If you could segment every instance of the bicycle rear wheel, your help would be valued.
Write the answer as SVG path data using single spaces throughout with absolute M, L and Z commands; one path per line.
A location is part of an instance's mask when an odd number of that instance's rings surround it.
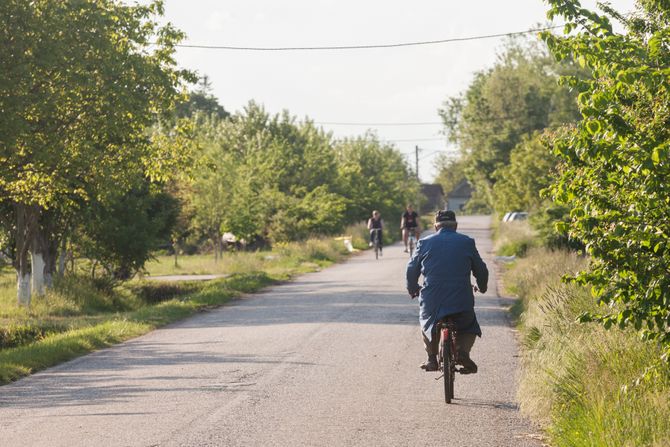
M 451 340 L 452 334 L 449 332 L 446 339 L 442 338 L 441 348 L 443 361 L 443 375 L 444 383 L 445 403 L 450 404 L 454 396 L 454 372 L 455 374 L 454 356 L 451 350 Z

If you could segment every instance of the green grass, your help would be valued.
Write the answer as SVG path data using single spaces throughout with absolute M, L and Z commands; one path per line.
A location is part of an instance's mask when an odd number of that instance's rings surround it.
M 170 258 L 160 258 L 148 267 L 151 274 L 219 273 L 226 274 L 225 278 L 204 282 L 161 283 L 135 280 L 110 290 L 100 291 L 86 276 L 68 275 L 43 297 L 35 297 L 29 309 L 17 307 L 12 270 L 2 270 L 0 274 L 0 384 L 11 382 L 29 374 L 101 348 L 107 347 L 191 315 L 201 309 L 221 305 L 242 294 L 254 292 L 276 282 L 286 280 L 297 274 L 316 270 L 341 260 L 348 254 L 342 242 L 331 239 L 312 239 L 304 242 L 279 245 L 273 251 L 229 253 L 217 264 L 203 256 L 180 257 L 184 267 L 175 270 Z
M 511 222 L 497 222 L 494 226 L 494 249 L 497 254 L 501 256 L 513 256 L 521 257 L 525 255 L 527 251 L 535 245 L 535 235 L 528 221 L 513 221 Z
M 505 272 L 504 279 L 506 289 L 520 297 L 523 310 L 519 320 L 522 351 L 522 373 L 519 395 L 522 411 L 544 425 L 552 446 L 670 446 L 670 369 L 666 363 L 635 386 L 636 379 L 642 377 L 647 367 L 654 364 L 661 354 L 660 346 L 640 340 L 635 332 L 616 329 L 606 330 L 594 323 L 583 324 L 575 321 L 581 312 L 595 309 L 596 305 L 587 289 L 561 282 L 561 276 L 585 267 L 586 260 L 571 253 L 532 249 Z

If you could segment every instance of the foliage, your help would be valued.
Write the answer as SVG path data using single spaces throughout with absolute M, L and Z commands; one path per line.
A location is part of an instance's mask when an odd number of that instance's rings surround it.
M 500 222 L 495 230 L 495 237 L 494 250 L 497 255 L 502 256 L 512 256 L 521 257 L 525 256 L 527 251 L 536 244 L 534 232 L 527 220 L 522 221 Z
M 575 68 L 567 64 L 557 64 L 537 42 L 510 39 L 492 68 L 476 73 L 468 89 L 461 96 L 449 98 L 439 112 L 450 140 L 460 146 L 462 165 L 467 178 L 473 186 L 474 190 L 471 207 L 481 208 L 494 208 L 500 213 L 514 209 L 529 210 L 539 202 L 539 192 L 545 185 L 547 174 L 544 168 L 551 165 L 552 159 L 545 149 L 537 143 L 537 135 L 549 127 L 576 120 L 578 116 L 573 94 L 567 87 L 559 86 L 555 82 L 560 73 L 575 72 Z M 541 168 L 535 168 L 534 162 L 541 162 Z M 534 176 L 539 172 L 540 176 L 535 180 Z M 524 187 L 517 191 L 519 185 Z
M 145 131 L 154 121 L 158 113 L 171 108 L 180 82 L 187 74 L 176 69 L 172 56 L 174 45 L 183 35 L 170 26 L 158 27 L 151 17 L 162 12 L 161 2 L 154 2 L 147 6 L 122 6 L 112 1 L 55 2 L 48 0 L 30 2 L 7 0 L 0 5 L 0 34 L 4 43 L 0 48 L 3 71 L 0 83 L 0 104 L 4 117 L 0 124 L 0 188 L 3 200 L 37 205 L 45 209 L 58 205 L 64 207 L 128 187 L 128 183 L 145 170 L 156 175 L 152 161 L 157 155 Z M 151 52 L 147 50 L 154 40 L 158 42 Z
M 413 176 L 401 153 L 391 145 L 381 144 L 374 134 L 368 133 L 360 137 L 346 139 L 336 142 L 335 149 L 337 154 L 340 192 L 347 199 L 346 222 L 350 223 L 365 220 L 371 217 L 372 210 L 378 210 L 385 221 L 388 230 L 394 229 L 396 219 L 398 223 L 407 203 L 416 202 L 420 187 L 418 180 Z
M 168 118 L 184 81 L 194 80 L 189 72 L 178 69 L 173 57 L 175 45 L 184 35 L 168 24 L 160 25 L 155 18 L 163 13 L 162 1 L 128 6 L 113 0 L 88 0 L 63 2 L 6 0 L 0 3 L 0 58 L 3 62 L 0 78 L 0 108 L 4 117 L 0 122 L 0 203 L 11 210 L 12 219 L 4 219 L 0 222 L 11 237 L 13 261 L 20 279 L 19 302 L 26 305 L 31 302 L 27 279 L 32 273 L 36 293 L 42 293 L 42 279 L 48 285 L 56 269 L 57 252 L 88 204 L 105 202 L 132 188 L 142 177 L 161 182 L 188 160 L 189 153 L 180 144 L 189 130 L 178 124 L 174 128 L 174 139 L 149 131 L 159 119 Z M 29 251 L 33 260 L 44 260 L 44 271 L 33 271 L 27 258 Z
M 107 274 L 118 280 L 127 280 L 143 267 L 146 262 L 151 256 L 151 252 L 157 249 L 159 245 L 169 243 L 171 232 L 179 212 L 177 200 L 167 193 L 151 190 L 149 185 L 145 183 L 123 195 L 118 196 L 115 200 L 104 203 L 94 202 L 83 214 L 84 225 L 80 229 L 77 240 L 82 255 L 101 264 Z
M 466 165 L 464 158 L 459 156 L 455 157 L 450 154 L 445 154 L 443 153 L 437 156 L 434 163 L 437 173 L 435 182 L 441 185 L 445 194 L 448 194 L 456 188 L 466 177 L 465 171 Z
M 536 133 L 528 136 L 522 137 L 521 142 L 511 150 L 509 163 L 495 171 L 496 182 L 493 191 L 494 202 L 496 211 L 501 214 L 507 211 L 537 210 L 542 208 L 543 202 L 540 192 L 549 186 L 554 177 L 557 160 L 556 156 L 542 143 L 540 134 Z
M 416 196 L 418 186 L 400 153 L 394 147 L 382 145 L 372 134 L 355 139 L 332 142 L 331 136 L 308 121 L 299 122 L 287 112 L 271 115 L 259 105 L 251 101 L 244 109 L 225 120 L 199 120 L 196 126 L 198 145 L 202 148 L 199 163 L 202 168 L 192 182 L 192 193 L 188 200 L 194 213 L 193 229 L 216 243 L 223 232 L 230 232 L 249 243 L 295 241 L 319 234 L 327 235 L 339 232 L 349 223 L 368 218 L 373 208 L 399 216 L 405 202 Z
M 544 38 L 555 56 L 561 59 L 571 59 L 592 70 L 594 76 L 587 80 L 568 78 L 563 83 L 579 88 L 579 106 L 584 119 L 566 135 L 557 137 L 552 144 L 565 165 L 561 178 L 552 187 L 553 198 L 558 202 L 572 207 L 569 226 L 563 226 L 572 237 L 584 242 L 592 261 L 589 268 L 573 278 L 578 283 L 591 285 L 593 296 L 608 306 L 583 317 L 600 321 L 608 328 L 614 325 L 621 327 L 634 326 L 648 338 L 660 341 L 670 350 L 670 253 L 670 191 L 669 187 L 670 95 L 670 7 L 666 1 L 641 1 L 639 13 L 629 18 L 621 17 L 609 8 L 601 15 L 581 8 L 576 0 L 551 0 L 550 16 L 563 16 L 567 21 L 566 30 L 575 32 L 564 37 L 544 33 Z M 620 20 L 627 29 L 625 35 L 613 32 L 610 17 Z
M 573 273 L 585 267 L 587 260 L 573 252 L 534 249 L 523 259 L 518 261 L 504 273 L 504 287 L 519 297 L 525 309 L 519 325 L 522 369 L 519 396 L 522 411 L 543 425 L 550 438 L 548 443 L 559 446 L 593 446 L 597 445 L 638 446 L 664 446 L 670 438 L 670 406 L 667 396 L 670 389 L 670 371 L 666 366 L 635 386 L 636 381 L 661 352 L 657 343 L 641 341 L 635 332 L 616 328 L 607 331 L 593 323 L 581 324 L 576 321 L 578 315 L 587 310 L 594 311 L 596 306 L 587 288 L 561 282 L 562 275 Z
M 211 93 L 211 84 L 208 77 L 205 76 L 201 78 L 197 89 L 189 93 L 186 98 L 177 102 L 175 108 L 175 114 L 177 118 L 187 118 L 192 117 L 197 114 L 202 114 L 208 117 L 212 117 L 216 119 L 224 119 L 230 116 L 230 115 L 219 102 L 217 98 Z

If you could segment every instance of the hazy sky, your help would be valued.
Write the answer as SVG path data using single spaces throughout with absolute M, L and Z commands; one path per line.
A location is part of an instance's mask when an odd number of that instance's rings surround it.
M 286 109 L 300 118 L 309 117 L 317 122 L 395 123 L 400 122 L 440 122 L 436 111 L 447 97 L 457 95 L 467 87 L 474 72 L 491 66 L 504 39 L 495 38 L 419 47 L 339 51 L 249 52 L 182 48 L 177 52 L 180 64 L 210 78 L 214 93 L 229 112 L 239 110 L 251 99 L 263 104 L 271 114 Z M 521 31 L 546 24 L 546 4 L 540 0 L 421 0 L 412 2 L 392 0 L 237 0 L 165 0 L 166 19 L 188 34 L 186 44 L 244 46 L 312 46 L 377 44 L 444 39 Z M 396 142 L 397 147 L 413 161 L 415 144 L 421 148 L 420 172 L 422 180 L 430 181 L 434 175 L 432 161 L 437 151 L 450 150 L 440 133 L 440 124 L 404 126 L 345 126 L 324 124 L 336 137 L 361 134 L 368 128 L 374 129 L 381 139 Z M 612 6 L 626 13 L 633 8 L 634 0 L 611 0 Z M 595 1 L 582 1 L 585 7 L 593 8 Z

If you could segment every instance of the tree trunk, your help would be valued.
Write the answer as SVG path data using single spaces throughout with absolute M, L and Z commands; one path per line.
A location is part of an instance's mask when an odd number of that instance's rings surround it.
M 67 256 L 67 238 L 63 237 L 58 255 L 57 266 L 57 276 L 61 279 L 64 275 L 66 266 Z
M 218 263 L 219 258 L 218 241 L 218 235 L 215 233 L 210 235 L 211 241 L 212 239 L 213 245 L 214 257 L 215 263 Z
M 13 261 L 14 267 L 17 273 L 17 301 L 20 306 L 30 306 L 32 292 L 31 287 L 31 276 L 29 256 L 30 243 L 36 230 L 39 216 L 39 208 L 18 203 L 14 205 L 16 220 L 16 232 L 15 236 L 16 246 L 16 255 Z
M 42 213 L 39 224 L 32 233 L 32 237 L 30 243 L 30 251 L 32 267 L 32 294 L 39 296 L 43 296 L 47 288 L 53 287 L 53 275 L 56 268 L 56 264 L 58 241 L 53 241 L 54 236 L 52 216 L 47 213 Z
M 32 294 L 38 296 L 44 295 L 45 291 L 45 267 L 46 265 L 42 253 L 35 251 L 30 252 L 32 276 L 31 277 L 31 282 Z
M 172 244 L 174 255 L 174 267 L 177 268 L 179 267 L 178 260 L 178 252 L 180 247 L 179 240 L 177 239 L 173 239 Z

